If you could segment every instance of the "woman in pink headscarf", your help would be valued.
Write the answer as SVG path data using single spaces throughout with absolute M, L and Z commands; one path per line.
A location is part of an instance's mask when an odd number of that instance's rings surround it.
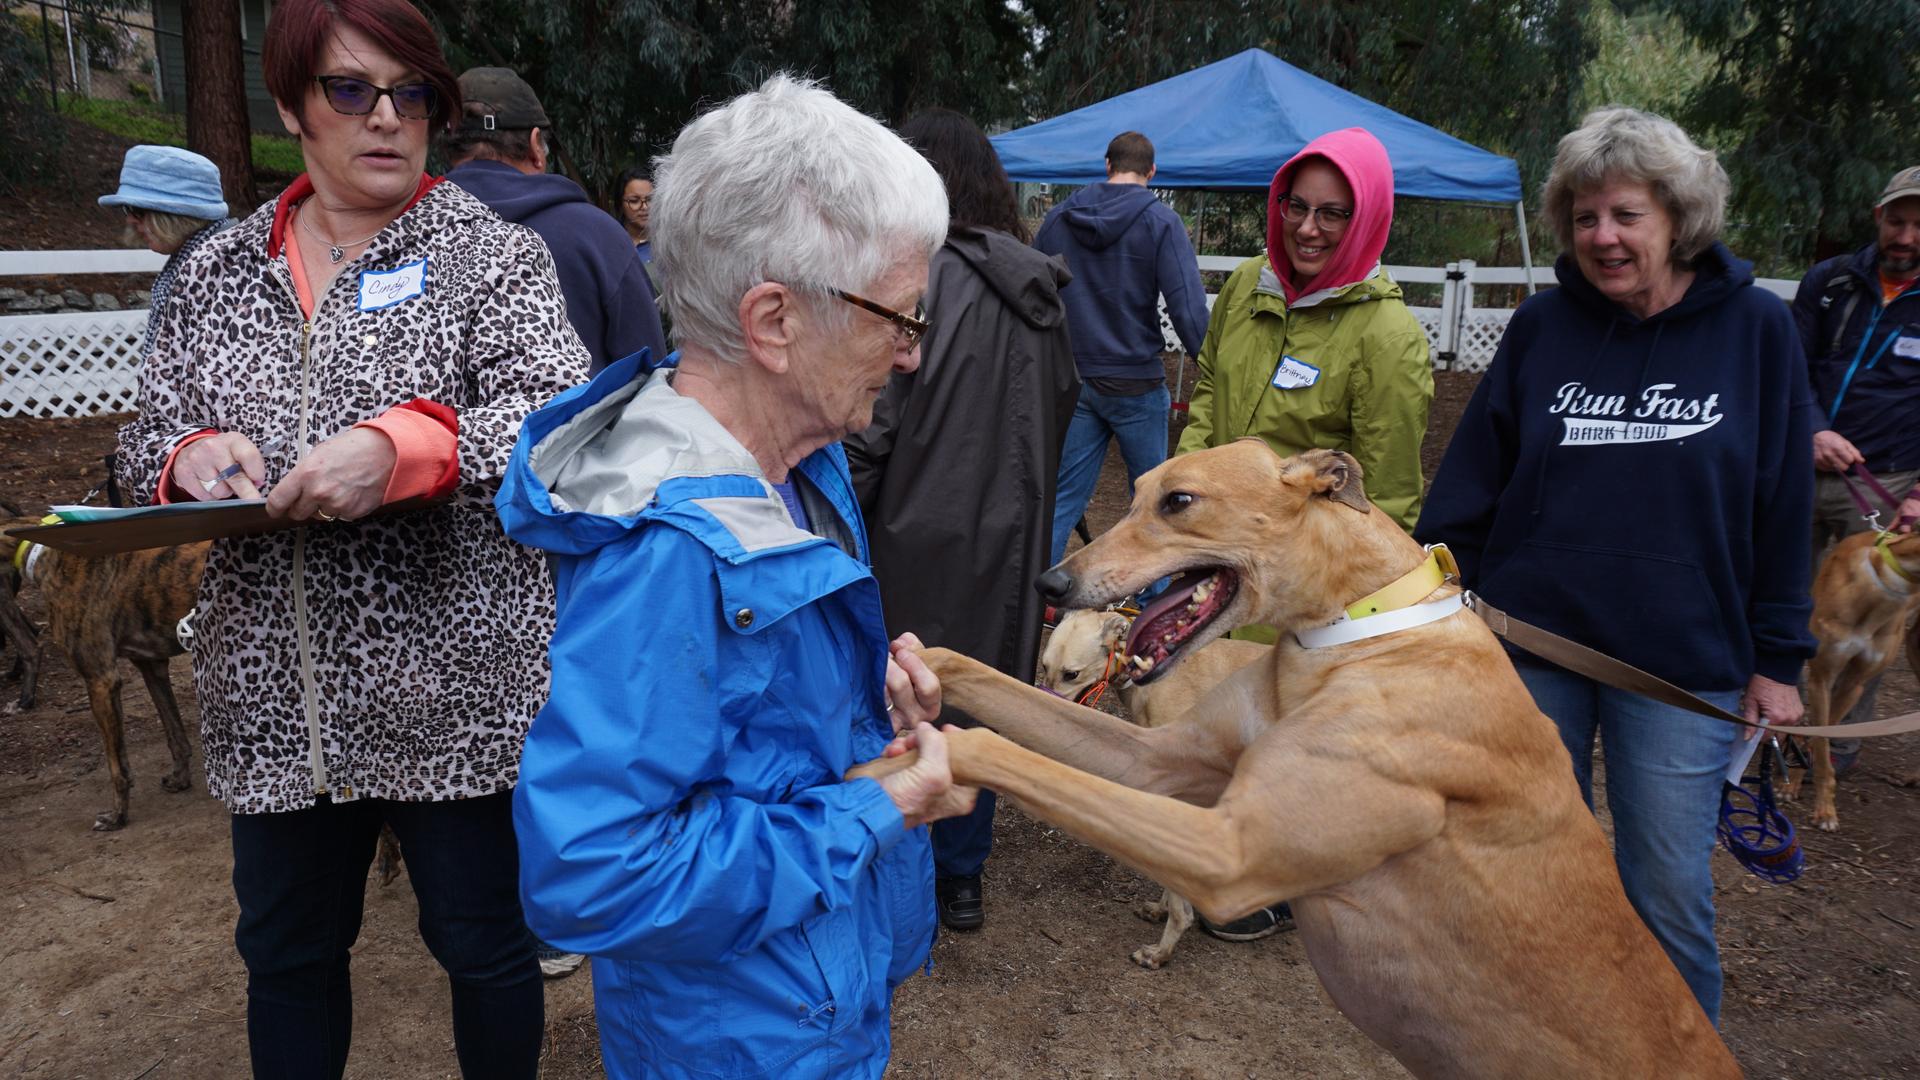
M 1376 505 L 1410 531 L 1420 512 L 1422 481 L 1419 453 L 1434 392 L 1428 340 L 1380 262 L 1392 221 L 1393 175 L 1386 149 L 1365 129 L 1352 128 L 1321 135 L 1279 169 L 1270 185 L 1267 253 L 1246 261 L 1231 274 L 1214 303 L 1179 452 L 1184 453 L 1258 435 L 1284 457 L 1315 448 L 1346 450 L 1361 463 L 1365 492 Z M 1200 920 L 1203 930 L 1223 940 L 1248 941 L 1292 928 L 1292 914 L 1283 902 L 1222 926 Z M 1271 627 L 1250 625 L 1232 636 L 1271 643 L 1276 636 Z
M 1393 217 L 1393 173 L 1386 149 L 1365 129 L 1351 128 L 1321 135 L 1279 169 L 1270 187 L 1267 254 L 1244 262 L 1229 278 L 1214 303 L 1180 453 L 1220 445 L 1248 435 L 1259 436 L 1283 456 L 1321 447 L 1350 452 L 1362 465 L 1366 493 L 1375 504 L 1409 531 L 1419 514 L 1423 486 L 1419 454 L 1433 392 L 1428 340 L 1380 262 Z

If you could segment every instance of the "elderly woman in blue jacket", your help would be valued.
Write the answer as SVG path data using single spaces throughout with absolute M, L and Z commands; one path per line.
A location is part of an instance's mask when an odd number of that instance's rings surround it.
M 653 244 L 669 286 L 679 352 L 663 361 L 636 353 L 528 419 L 497 505 L 512 538 L 553 553 L 558 609 L 551 696 L 527 739 L 514 810 L 528 923 L 555 946 L 591 955 L 605 1065 L 610 1076 L 879 1077 L 888 1061 L 890 992 L 928 957 L 935 913 L 927 822 L 968 811 L 975 791 L 952 785 L 937 716 L 939 684 L 904 638 L 889 644 L 840 439 L 865 428 L 891 373 L 914 370 L 925 323 L 914 315 L 949 222 L 942 184 L 924 158 L 878 124 L 810 84 L 781 75 L 686 127 L 657 171 Z M 917 744 L 921 763 L 881 779 L 841 780 L 851 765 L 881 755 L 890 745 Z

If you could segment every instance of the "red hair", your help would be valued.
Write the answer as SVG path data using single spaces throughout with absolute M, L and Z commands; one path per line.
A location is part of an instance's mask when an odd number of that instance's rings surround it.
M 433 27 L 408 0 L 283 0 L 275 5 L 267 28 L 262 57 L 264 81 L 270 94 L 304 123 L 304 109 L 320 57 L 337 25 L 348 25 L 365 34 L 403 64 L 419 71 L 436 92 L 436 103 L 429 122 L 437 129 L 461 112 L 462 102 L 457 79 L 442 51 Z

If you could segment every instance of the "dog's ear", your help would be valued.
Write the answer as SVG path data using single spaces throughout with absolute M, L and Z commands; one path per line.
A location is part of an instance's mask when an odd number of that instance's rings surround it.
M 1107 612 L 1103 618 L 1102 633 L 1103 644 L 1110 651 L 1118 648 L 1124 643 L 1131 628 L 1131 622 L 1128 617 L 1118 612 Z
M 1362 481 L 1363 471 L 1357 460 L 1343 451 L 1319 449 L 1300 454 L 1298 460 L 1315 470 L 1310 485 L 1316 495 L 1326 497 L 1364 514 L 1370 511 L 1371 505 L 1364 493 Z

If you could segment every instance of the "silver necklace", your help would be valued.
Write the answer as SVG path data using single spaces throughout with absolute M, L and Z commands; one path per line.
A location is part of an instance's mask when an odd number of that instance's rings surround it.
M 345 258 L 345 248 L 361 246 L 379 235 L 378 231 L 366 238 L 343 245 L 334 243 L 322 236 L 310 225 L 305 217 L 304 211 L 296 214 L 300 226 L 316 239 L 327 245 L 330 262 L 337 265 Z

